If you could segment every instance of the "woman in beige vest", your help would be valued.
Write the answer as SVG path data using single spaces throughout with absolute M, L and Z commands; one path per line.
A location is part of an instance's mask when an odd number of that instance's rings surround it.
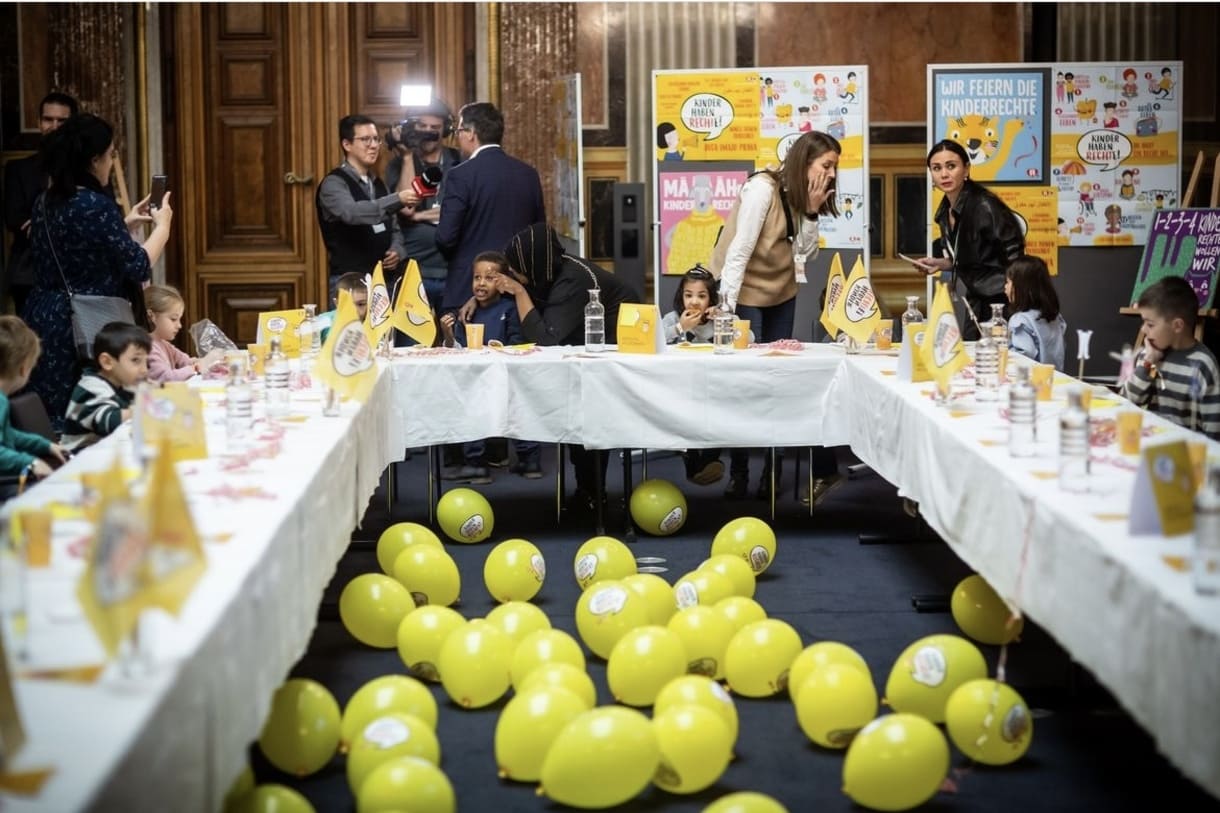
M 839 215 L 835 202 L 835 179 L 842 148 L 835 138 L 823 132 L 813 131 L 801 135 L 792 145 L 778 169 L 754 173 L 743 186 L 714 249 L 711 271 L 719 278 L 720 301 L 741 318 L 748 319 L 757 341 L 768 342 L 793 336 L 798 273 L 802 279 L 806 260 L 816 255 L 818 248 L 818 217 Z M 727 497 L 744 498 L 748 490 L 748 449 L 733 450 Z M 770 468 L 765 468 L 757 493 L 760 498 L 770 493 Z

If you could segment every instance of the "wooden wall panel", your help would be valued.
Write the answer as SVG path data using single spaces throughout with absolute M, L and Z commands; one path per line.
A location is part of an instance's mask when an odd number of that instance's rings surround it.
M 258 314 L 265 311 L 289 309 L 300 306 L 306 288 L 300 276 L 284 277 L 280 275 L 247 275 L 240 281 L 232 279 L 229 275 L 215 275 L 204 273 L 199 276 L 198 288 L 202 293 L 204 311 L 213 322 L 224 327 L 226 333 L 242 344 L 253 343 L 257 334 Z

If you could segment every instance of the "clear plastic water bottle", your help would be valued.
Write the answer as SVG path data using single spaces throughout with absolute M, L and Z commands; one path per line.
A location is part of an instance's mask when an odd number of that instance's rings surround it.
M 1009 448 L 1012 457 L 1033 457 L 1036 451 L 1036 391 L 1030 380 L 1030 366 L 1022 365 L 1017 371 L 1015 379 L 1009 389 L 1010 435 Z
M 734 351 L 733 343 L 734 335 L 733 321 L 734 317 L 733 313 L 722 306 L 717 309 L 712 319 L 713 333 L 713 353 L 718 354 L 728 354 Z
M 267 415 L 273 418 L 286 417 L 291 411 L 290 368 L 289 362 L 283 352 L 280 338 L 276 336 L 270 339 L 270 348 L 265 367 L 265 387 Z
M 1059 479 L 1062 490 L 1073 493 L 1086 493 L 1089 488 L 1089 427 L 1088 412 L 1083 405 L 1080 387 L 1069 390 L 1067 407 L 1060 417 Z
M 605 348 L 605 307 L 600 301 L 600 289 L 589 289 L 589 301 L 584 310 L 585 334 L 585 352 L 603 352 Z
M 1220 595 L 1220 464 L 1213 464 L 1196 496 L 1195 503 L 1195 524 L 1192 564 L 1194 586 L 1197 593 L 1205 595 Z
M 1008 324 L 1003 315 L 1004 304 L 991 304 L 992 315 L 990 322 L 990 333 L 991 337 L 995 342 L 997 347 L 1009 347 L 1009 333 Z
M 253 423 L 253 398 L 252 389 L 242 373 L 241 364 L 233 361 L 229 367 L 229 378 L 226 388 L 226 409 L 225 413 L 227 442 L 230 451 L 239 450 L 245 446 Z
M 976 399 L 980 401 L 996 401 L 999 397 L 1000 376 L 999 371 L 999 351 L 996 341 L 989 336 L 985 336 L 978 341 L 975 346 L 975 355 Z
M 906 296 L 907 309 L 901 314 L 900 321 L 902 331 L 902 335 L 905 339 L 907 325 L 914 324 L 919 324 L 925 321 L 924 316 L 917 306 L 919 296 Z
M 301 344 L 301 357 L 302 361 L 312 360 L 319 355 L 321 348 L 321 335 L 318 324 L 316 304 L 306 304 L 302 306 L 305 312 L 305 316 L 300 326 Z

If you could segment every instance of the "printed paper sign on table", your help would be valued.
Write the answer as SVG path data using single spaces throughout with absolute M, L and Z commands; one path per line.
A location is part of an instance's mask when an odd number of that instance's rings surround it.
M 137 447 L 150 446 L 160 447 L 167 442 L 168 455 L 176 462 L 206 458 L 208 453 L 202 400 L 199 393 L 184 382 L 168 382 L 158 387 L 141 388 L 136 400 L 133 427 L 134 440 Z
M 828 275 L 825 299 L 819 320 L 832 339 L 836 338 L 839 330 L 833 318 L 832 313 L 841 300 L 846 287 L 846 280 L 842 266 L 840 254 L 836 252 L 832 259 L 831 266 Z
M 350 293 L 340 290 L 334 322 L 315 364 L 313 372 L 321 382 L 343 396 L 362 402 L 366 400 L 377 379 L 377 372 L 372 348 L 366 328 L 360 319 Z
M 1157 534 L 1172 536 L 1189 532 L 1194 528 L 1194 476 L 1188 448 L 1184 440 L 1143 449 L 1129 514 L 1129 531 L 1130 535 Z
M 378 262 L 373 272 L 368 294 L 365 324 L 373 348 L 379 346 L 383 336 L 392 329 L 392 310 L 390 297 L 385 280 L 382 263 Z
M 922 347 L 926 335 L 927 323 L 914 323 L 904 327 L 898 362 L 897 377 L 902 380 L 917 383 L 931 380 L 931 376 L 924 361 Z
M 936 283 L 936 289 L 924 340 L 920 349 L 924 364 L 942 392 L 949 391 L 951 377 L 970 362 L 961 340 L 961 331 L 953 307 L 948 288 L 944 283 Z
M 280 336 L 282 352 L 289 358 L 297 358 L 300 354 L 301 338 L 299 332 L 300 327 L 305 317 L 305 309 L 295 309 L 259 313 L 257 344 L 269 344 L 271 337 L 276 335 Z
M 628 353 L 651 354 L 662 352 L 664 347 L 664 339 L 662 334 L 660 313 L 656 306 L 632 303 L 624 303 L 620 305 L 617 327 L 617 347 L 620 352 Z
M 422 346 L 429 347 L 435 343 L 437 330 L 432 311 L 423 286 L 422 276 L 416 261 L 412 258 L 408 262 L 393 310 L 392 324 L 400 331 L 414 339 Z
M 881 319 L 875 296 L 861 260 L 858 256 L 851 272 L 847 279 L 841 295 L 835 297 L 834 305 L 830 309 L 830 320 L 859 344 L 866 343 L 876 329 Z M 828 281 L 828 303 L 830 299 L 829 285 Z M 841 264 L 838 270 L 841 275 Z M 834 261 L 838 261 L 837 253 Z

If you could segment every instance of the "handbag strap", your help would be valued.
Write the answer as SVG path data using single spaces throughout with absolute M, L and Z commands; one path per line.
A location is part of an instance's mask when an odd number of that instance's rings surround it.
M 44 195 L 39 195 L 38 205 L 42 208 L 44 229 L 48 240 L 48 244 L 65 289 L 70 298 L 73 296 L 73 292 L 69 286 L 55 250 L 54 244 L 49 227 L 49 217 L 45 203 L 45 199 Z

